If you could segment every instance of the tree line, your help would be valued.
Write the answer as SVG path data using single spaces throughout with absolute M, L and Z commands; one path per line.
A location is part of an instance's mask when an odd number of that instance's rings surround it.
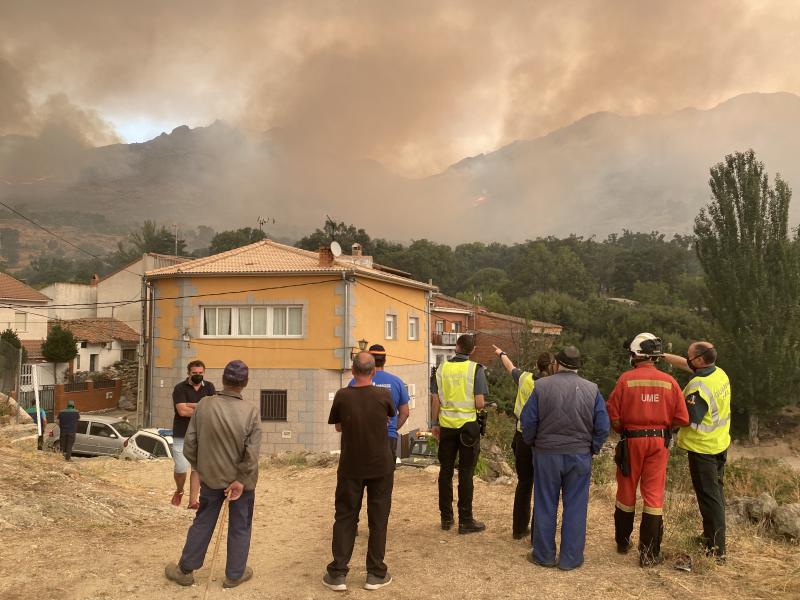
M 335 240 L 347 251 L 355 242 L 378 263 L 407 272 L 416 280 L 431 281 L 443 292 L 499 312 L 562 325 L 565 331 L 558 344 L 575 343 L 587 357 L 584 372 L 607 394 L 628 362 L 621 342 L 644 330 L 660 335 L 675 354 L 685 352 L 691 340 L 709 339 L 719 347 L 721 364 L 730 374 L 734 388 L 734 409 L 748 421 L 752 438 L 757 434 L 758 416 L 774 414 L 780 407 L 796 401 L 800 380 L 800 244 L 797 231 L 790 232 L 788 222 L 791 188 L 778 175 L 771 184 L 765 168 L 752 150 L 730 155 L 710 169 L 710 202 L 697 216 L 692 234 L 668 236 L 661 233 L 624 231 L 604 237 L 544 237 L 513 244 L 469 242 L 451 246 L 426 239 L 403 243 L 370 236 L 363 228 L 327 217 L 322 226 L 296 242 L 296 246 L 313 251 Z M 187 254 L 187 238 L 176 239 L 172 229 L 148 220 L 130 232 L 114 251 L 93 259 L 70 259 L 54 253 L 40 255 L 22 275 L 30 284 L 42 286 L 54 281 L 87 281 L 93 272 L 103 275 L 138 258 L 144 252 Z M 196 257 L 218 253 L 267 238 L 265 231 L 247 227 L 218 233 L 204 226 L 189 232 Z

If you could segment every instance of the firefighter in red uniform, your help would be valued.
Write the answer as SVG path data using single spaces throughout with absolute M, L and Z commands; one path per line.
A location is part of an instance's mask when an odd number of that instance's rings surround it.
M 615 454 L 617 487 L 615 519 L 615 536 L 618 552 L 625 553 L 630 549 L 635 513 L 637 485 L 640 489 L 644 505 L 639 534 L 640 567 L 654 565 L 664 561 L 660 549 L 663 532 L 663 506 L 670 441 L 672 428 L 688 425 L 689 419 L 682 391 L 673 377 L 657 369 L 655 364 L 663 354 L 661 340 L 651 333 L 641 333 L 624 346 L 629 350 L 632 369 L 622 374 L 608 400 L 607 407 L 613 429 L 622 435 Z

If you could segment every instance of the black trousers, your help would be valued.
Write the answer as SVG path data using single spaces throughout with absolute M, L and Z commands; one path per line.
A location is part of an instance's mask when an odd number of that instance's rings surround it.
M 202 567 L 224 500 L 224 489 L 211 489 L 201 482 L 199 506 L 196 516 L 188 532 L 186 541 L 179 564 L 184 571 L 192 571 Z M 250 545 L 254 504 L 254 490 L 245 490 L 240 498 L 230 503 L 228 509 L 229 517 L 227 543 L 226 577 L 231 580 L 237 580 L 243 577 L 248 558 Z
M 387 475 L 379 478 L 357 479 L 338 477 L 335 498 L 335 521 L 333 526 L 332 547 L 333 561 L 326 566 L 330 576 L 346 576 L 349 571 L 349 563 L 352 556 L 364 491 L 367 490 L 367 511 L 369 534 L 366 561 L 366 571 L 382 579 L 388 571 L 384 560 L 393 485 L 394 469 Z
M 718 556 L 724 556 L 726 552 L 725 541 L 726 530 L 725 515 L 725 503 L 723 482 L 727 451 L 714 455 L 701 454 L 689 451 L 688 456 L 689 468 L 693 485 L 697 498 L 703 524 L 703 537 L 707 548 Z
M 529 527 L 533 530 L 532 515 L 532 496 L 534 477 L 532 447 L 524 442 L 522 435 L 519 431 L 515 431 L 512 443 L 515 459 L 515 465 L 518 481 L 515 492 L 513 512 L 513 524 L 512 531 L 514 535 L 525 533 Z
M 440 513 L 443 520 L 453 520 L 453 496 L 452 481 L 457 457 L 458 459 L 458 510 L 459 522 L 465 523 L 473 520 L 472 504 L 473 498 L 473 477 L 480 450 L 480 444 L 479 440 L 474 446 L 466 446 L 461 442 L 460 429 L 442 427 L 439 443 L 438 454 L 438 459 L 440 463 L 440 471 L 438 480 Z
M 72 450 L 76 437 L 76 433 L 68 433 L 60 432 L 60 447 L 63 453 L 66 460 L 69 461 L 71 460 Z

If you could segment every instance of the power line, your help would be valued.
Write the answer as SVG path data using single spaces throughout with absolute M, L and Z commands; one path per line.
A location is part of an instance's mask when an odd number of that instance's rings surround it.
M 92 253 L 60 235 L 56 233 L 15 209 L 4 202 L 0 201 L 0 206 L 4 207 L 8 210 L 42 230 L 63 242 L 83 253 L 110 266 L 115 266 L 106 259 Z M 136 273 L 125 268 L 121 269 L 122 270 L 134 274 L 139 277 L 141 277 L 141 273 Z
M 189 294 L 165 297 L 155 297 L 150 299 L 153 301 L 172 300 L 219 296 L 266 291 L 340 282 L 340 278 L 326 280 L 257 288 L 232 290 L 221 292 L 213 292 L 197 294 Z M 117 308 L 123 306 L 145 302 L 143 299 L 131 299 L 133 300 L 108 301 L 108 303 L 92 303 L 50 304 L 46 308 L 71 308 L 80 309 L 84 307 L 89 308 L 95 307 L 100 308 Z M 27 304 L 9 304 L 5 307 L 27 307 Z

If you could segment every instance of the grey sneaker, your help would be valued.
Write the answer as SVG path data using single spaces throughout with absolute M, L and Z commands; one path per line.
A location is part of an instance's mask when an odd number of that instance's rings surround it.
M 185 573 L 180 569 L 177 563 L 173 562 L 167 564 L 165 568 L 165 576 L 170 580 L 182 586 L 190 586 L 194 584 L 193 572 Z
M 391 575 L 387 572 L 383 578 L 379 577 L 371 573 L 367 573 L 367 578 L 363 589 L 370 590 L 376 590 L 381 588 L 391 583 L 392 579 Z
M 231 580 L 225 576 L 223 583 L 223 588 L 233 588 L 249 580 L 253 577 L 253 570 L 251 567 L 247 566 L 244 573 L 241 578 L 235 580 Z
M 347 591 L 346 576 L 342 575 L 333 576 L 327 572 L 324 574 L 322 582 L 328 588 L 334 591 Z

